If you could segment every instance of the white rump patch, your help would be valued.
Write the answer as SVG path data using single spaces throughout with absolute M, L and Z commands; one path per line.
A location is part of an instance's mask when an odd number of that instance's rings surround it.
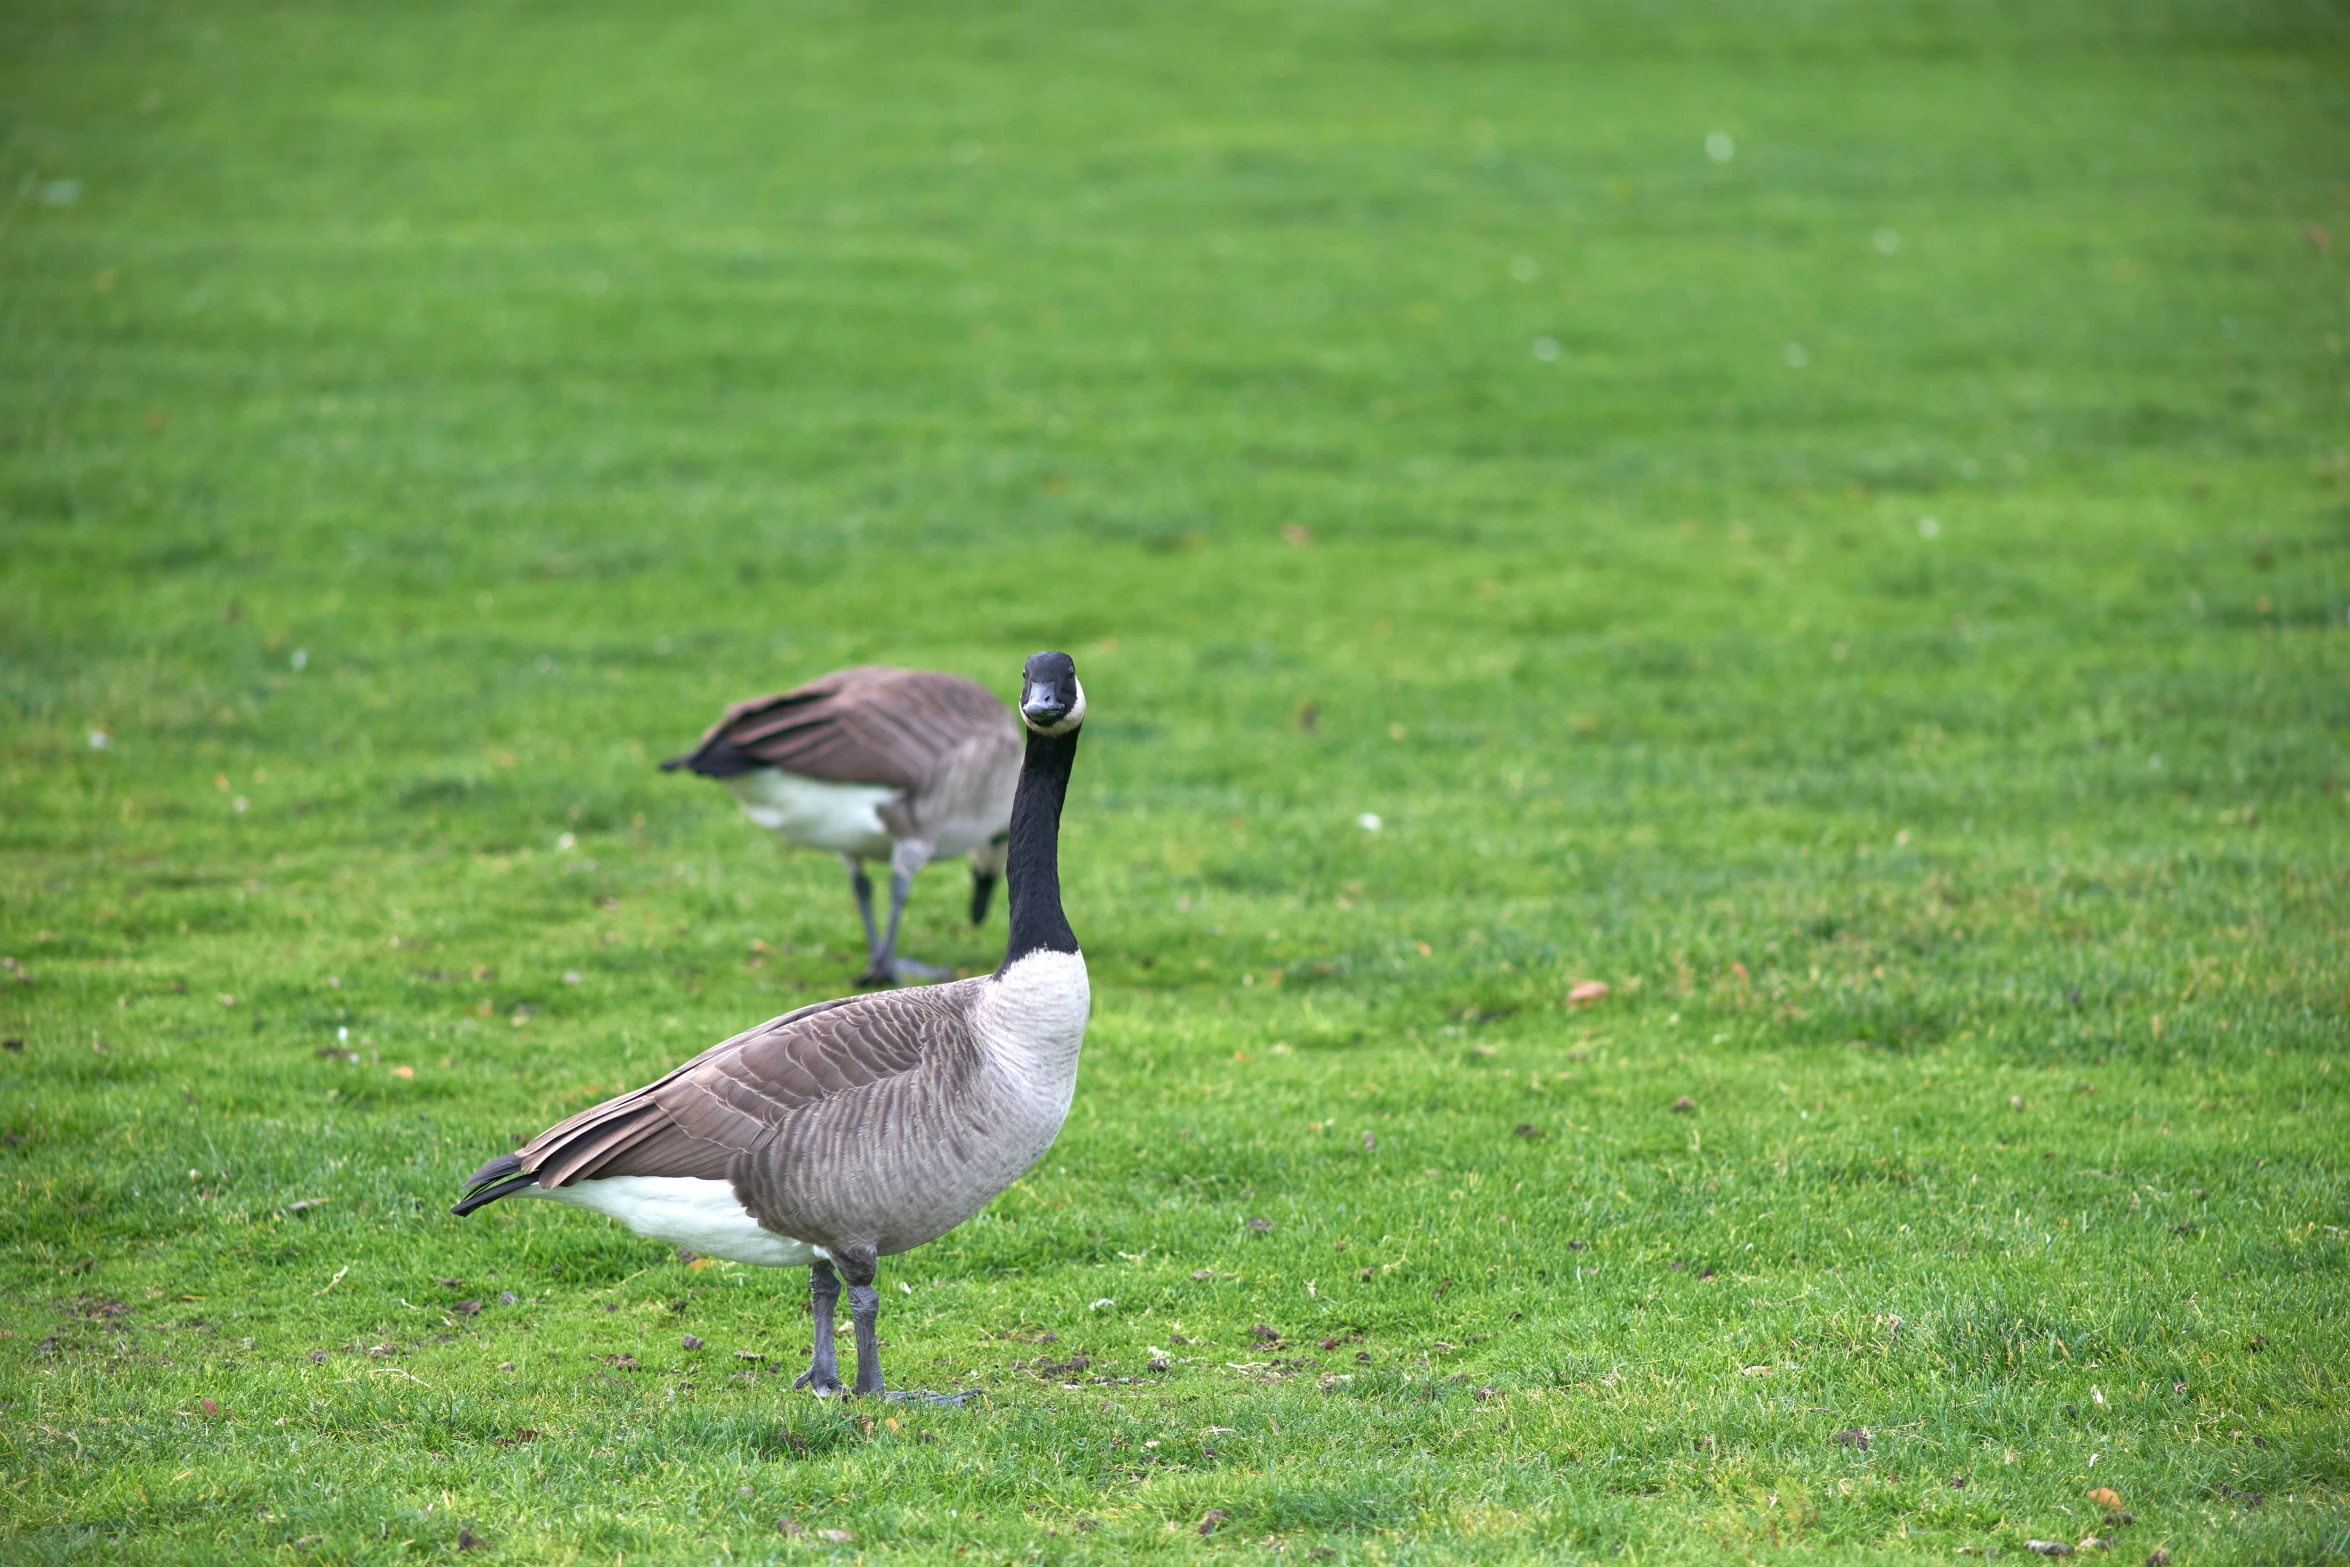
M 872 859 L 888 859 L 891 839 L 877 812 L 898 798 L 900 791 L 887 786 L 819 781 L 770 767 L 722 778 L 752 821 L 806 847 Z
M 533 1185 L 514 1194 L 538 1196 L 597 1211 L 621 1221 L 637 1234 L 681 1246 L 711 1257 L 759 1266 L 804 1266 L 828 1256 L 823 1249 L 764 1230 L 738 1200 L 729 1181 L 702 1178 L 651 1176 L 624 1176 L 581 1181 L 551 1190 Z

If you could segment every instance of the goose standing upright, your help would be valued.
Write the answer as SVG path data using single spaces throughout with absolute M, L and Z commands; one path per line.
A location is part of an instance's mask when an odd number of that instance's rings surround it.
M 461 1216 L 502 1197 L 524 1195 L 563 1201 L 616 1217 L 640 1234 L 740 1263 L 810 1267 L 816 1331 L 809 1369 L 794 1384 L 827 1395 L 841 1390 L 833 1342 L 834 1310 L 845 1278 L 858 1359 L 853 1393 L 885 1391 L 875 1337 L 877 1260 L 922 1246 L 970 1218 L 1033 1165 L 1053 1143 L 1069 1109 L 1090 1003 L 1086 964 L 1061 907 L 1057 855 L 1059 822 L 1086 704 L 1070 657 L 1047 651 L 1026 660 L 1020 711 L 1027 733 L 1007 849 L 1010 936 L 1003 965 L 990 976 L 827 1001 L 799 1009 L 725 1041 L 646 1086 L 582 1111 L 474 1172 L 453 1212 Z
M 982 924 L 1003 856 L 1021 758 L 1020 728 L 995 694 L 973 682 L 935 671 L 860 665 L 830 673 L 781 694 L 732 704 L 690 753 L 662 762 L 662 771 L 688 769 L 726 784 L 751 820 L 802 846 L 838 853 L 847 865 L 867 938 L 867 965 L 858 983 L 888 984 L 903 978 L 936 979 L 945 971 L 896 956 L 899 927 L 915 875 L 929 859 L 969 854 L 973 870 L 972 925 Z M 866 860 L 889 863 L 891 900 L 886 935 L 876 927 Z

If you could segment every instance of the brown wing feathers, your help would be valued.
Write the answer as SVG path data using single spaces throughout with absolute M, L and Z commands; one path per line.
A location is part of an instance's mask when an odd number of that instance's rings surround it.
M 618 1156 L 661 1129 L 662 1119 L 657 1105 L 633 1099 L 614 1102 L 615 1112 L 594 1122 L 554 1147 L 536 1168 L 542 1186 L 558 1187 L 590 1172 L 599 1173 Z
M 915 1070 L 931 1047 L 943 1043 L 934 999 L 907 993 L 885 993 L 804 1007 L 712 1048 L 653 1083 L 583 1110 L 536 1137 L 513 1157 L 512 1174 L 533 1175 L 544 1188 L 624 1174 L 727 1178 L 735 1157 L 761 1148 L 794 1112 Z M 487 1165 L 474 1184 L 493 1173 Z
M 936 672 L 859 665 L 834 672 L 783 694 L 752 699 L 731 705 L 692 752 L 668 764 L 724 777 L 756 766 L 772 766 L 809 778 L 914 789 L 926 781 L 940 759 L 976 733 L 1011 724 L 1008 712 L 994 695 L 969 681 Z

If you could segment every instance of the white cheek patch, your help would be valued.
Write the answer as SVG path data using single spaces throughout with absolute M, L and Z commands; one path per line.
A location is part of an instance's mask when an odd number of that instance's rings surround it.
M 1076 700 L 1070 711 L 1054 724 L 1049 725 L 1039 724 L 1029 720 L 1023 712 L 1022 719 L 1025 726 L 1040 735 L 1056 736 L 1068 733 L 1077 728 L 1083 723 L 1086 712 L 1086 699 L 1081 680 L 1075 680 Z

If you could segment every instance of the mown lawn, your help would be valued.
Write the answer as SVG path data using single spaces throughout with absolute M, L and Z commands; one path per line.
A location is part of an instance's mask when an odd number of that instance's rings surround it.
M 1329 1559 L 1366 1562 L 1980 1557 L 2106 1536 L 2118 1560 L 2306 1562 L 2348 1555 L 2350 739 L 2350 23 L 2321 3 L 1094 6 L 21 3 L 0 16 L 0 1523 L 9 1561 L 501 1561 Z M 707 784 L 653 772 L 729 699 L 861 659 L 952 667 L 1004 689 L 1040 646 L 1074 653 L 1092 699 L 1063 856 L 1097 1002 L 1075 1109 L 1054 1153 L 977 1222 L 883 1270 L 893 1379 L 986 1391 L 968 1410 L 823 1405 L 788 1390 L 807 1348 L 803 1276 L 685 1262 L 588 1214 L 513 1203 L 450 1219 L 461 1175 L 542 1125 L 766 1016 L 844 988 L 861 954 L 837 865 L 780 851 Z M 965 929 L 958 866 L 919 883 L 907 950 L 981 971 L 1004 928 Z

